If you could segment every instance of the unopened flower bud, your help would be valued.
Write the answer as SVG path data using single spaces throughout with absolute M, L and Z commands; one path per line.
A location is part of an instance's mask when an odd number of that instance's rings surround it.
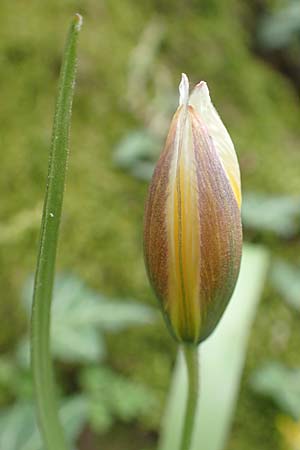
M 239 167 L 233 144 L 229 135 L 210 99 L 208 88 L 205 82 L 200 82 L 189 97 L 189 84 L 187 76 L 183 74 L 179 88 L 180 96 L 179 106 L 173 118 L 164 149 L 156 166 L 150 187 L 145 213 L 144 236 L 144 252 L 149 279 L 160 302 L 167 322 L 176 340 L 198 344 L 211 334 L 219 321 L 232 295 L 239 272 L 242 243 L 242 233 L 240 209 L 241 203 L 241 192 Z

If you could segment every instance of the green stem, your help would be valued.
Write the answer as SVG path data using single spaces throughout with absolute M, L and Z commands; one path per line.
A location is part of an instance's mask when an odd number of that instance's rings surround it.
M 194 345 L 189 345 L 187 344 L 183 346 L 183 350 L 185 358 L 188 378 L 188 391 L 186 405 L 185 415 L 181 441 L 180 450 L 190 450 L 192 440 L 192 436 L 196 412 L 197 406 L 197 402 L 199 395 L 199 368 L 198 351 L 198 347 Z
M 56 104 L 49 161 L 48 178 L 43 213 L 39 248 L 35 278 L 31 324 L 31 351 L 32 369 L 34 382 L 35 398 L 40 428 L 45 449 L 50 450 L 63 450 L 67 448 L 63 429 L 59 421 L 57 404 L 50 349 L 50 328 L 51 304 L 55 270 L 55 264 L 63 198 L 67 163 L 72 103 L 76 70 L 77 39 L 81 27 L 82 19 L 77 13 L 72 20 L 66 42 L 63 58 L 59 84 L 59 90 Z

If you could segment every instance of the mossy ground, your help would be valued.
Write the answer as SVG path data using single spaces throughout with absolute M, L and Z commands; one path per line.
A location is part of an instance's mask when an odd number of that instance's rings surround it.
M 247 31 L 248 8 L 242 1 L 192 0 L 186 2 L 169 0 L 151 1 L 115 0 L 110 2 L 91 0 L 82 1 L 20 2 L 2 0 L 0 7 L 0 83 L 1 87 L 0 120 L 1 164 L 0 248 L 1 287 L 0 312 L 0 349 L 9 351 L 27 326 L 19 302 L 23 282 L 34 269 L 38 237 L 39 215 L 36 211 L 42 201 L 46 175 L 51 126 L 63 42 L 69 19 L 75 11 L 83 13 L 84 21 L 79 50 L 79 68 L 72 125 L 71 151 L 57 270 L 68 269 L 79 275 L 91 286 L 106 294 L 122 297 L 130 297 L 157 306 L 149 287 L 143 264 L 141 237 L 143 207 L 147 186 L 116 168 L 112 159 L 113 150 L 119 139 L 137 126 L 137 120 L 127 108 L 124 97 L 127 87 L 128 60 L 144 29 L 152 18 L 157 18 L 165 25 L 165 32 L 158 58 L 170 71 L 175 91 L 181 71 L 187 72 L 194 82 L 203 79 L 208 81 L 215 102 L 230 130 L 240 158 L 244 189 L 280 193 L 295 194 L 300 193 L 299 104 L 292 86 L 249 51 L 251 37 Z M 247 383 L 250 370 L 267 359 L 278 358 L 292 364 L 300 363 L 299 321 L 268 288 L 253 328 L 235 422 L 228 450 L 280 449 L 274 421 L 276 410 L 253 395 Z M 109 338 L 110 363 L 132 377 L 152 386 L 163 403 L 176 350 L 161 321 L 157 326 L 125 333 L 121 338 Z M 276 325 L 287 321 L 292 332 L 288 343 L 280 344 L 276 341 Z M 148 417 L 149 426 L 156 429 L 163 407 Z M 276 253 L 282 254 L 284 245 L 276 243 Z M 296 254 L 295 242 L 288 250 L 294 258 Z

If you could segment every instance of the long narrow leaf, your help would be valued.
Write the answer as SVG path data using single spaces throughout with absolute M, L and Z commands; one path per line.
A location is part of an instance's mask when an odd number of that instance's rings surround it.
M 200 348 L 200 396 L 199 409 L 195 424 L 195 431 L 191 450 L 222 450 L 225 446 L 233 416 L 246 353 L 248 337 L 265 280 L 268 263 L 268 256 L 265 250 L 259 247 L 245 246 L 243 254 L 241 271 L 236 289 L 228 308 L 215 332 Z M 187 388 L 187 378 L 182 355 L 180 354 L 177 362 L 163 426 L 159 450 L 178 450 L 180 441 Z
M 77 43 L 82 21 L 81 15 L 76 14 L 72 20 L 67 37 L 62 63 L 53 127 L 51 149 L 49 158 L 48 177 L 43 213 L 34 287 L 31 327 L 31 346 L 32 368 L 34 383 L 35 399 L 38 415 L 40 428 L 44 443 L 47 450 L 66 450 L 64 433 L 58 418 L 55 391 L 55 385 L 52 373 L 52 367 L 49 338 L 50 332 L 51 306 L 57 248 L 67 165 L 72 105 L 75 81 L 77 57 Z

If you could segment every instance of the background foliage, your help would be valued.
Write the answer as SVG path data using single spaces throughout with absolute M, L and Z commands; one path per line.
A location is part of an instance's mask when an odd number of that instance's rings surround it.
M 132 0 L 39 2 L 35 0 L 14 2 L 2 0 L 0 7 L 0 82 L 1 89 L 0 120 L 1 163 L 0 248 L 0 405 L 6 416 L 0 417 L 0 433 L 9 408 L 30 408 L 31 386 L 28 370 L 22 364 L 20 344 L 26 335 L 28 321 L 22 299 L 23 288 L 34 267 L 55 96 L 65 30 L 70 16 L 77 10 L 84 16 L 85 22 L 80 41 L 78 79 L 74 105 L 71 153 L 57 271 L 72 273 L 77 283 L 96 295 L 101 309 L 101 298 L 111 303 L 115 297 L 126 304 L 129 297 L 139 304 L 156 308 L 156 301 L 149 288 L 143 264 L 141 238 L 143 207 L 149 176 L 165 135 L 170 117 L 176 105 L 178 80 L 182 71 L 187 72 L 194 83 L 202 79 L 208 81 L 212 96 L 234 140 L 241 165 L 245 195 L 245 239 L 267 245 L 274 256 L 274 267 L 253 327 L 235 422 L 228 446 L 229 450 L 278 449 L 290 450 L 299 448 L 299 417 L 295 414 L 300 382 L 299 285 L 299 201 L 300 184 L 299 119 L 299 15 L 292 13 L 298 2 L 269 0 L 242 1 L 192 0 L 186 2 L 169 0 L 137 2 Z M 135 403 L 134 407 L 122 399 L 97 402 L 89 406 L 89 423 L 85 423 L 77 444 L 83 449 L 107 448 L 151 450 L 155 448 L 156 436 L 175 356 L 175 348 L 159 315 L 150 323 L 125 327 L 117 332 L 101 328 L 86 339 L 97 340 L 98 350 L 89 358 L 78 361 L 70 352 L 85 345 L 83 339 L 55 360 L 63 398 L 71 401 L 84 396 L 94 399 L 100 396 L 107 380 Z M 108 351 L 99 364 L 101 344 Z M 102 416 L 94 411 L 103 406 Z M 285 390 L 292 380 L 292 392 Z M 89 302 L 83 293 L 79 300 Z M 92 358 L 99 358 L 93 368 Z

